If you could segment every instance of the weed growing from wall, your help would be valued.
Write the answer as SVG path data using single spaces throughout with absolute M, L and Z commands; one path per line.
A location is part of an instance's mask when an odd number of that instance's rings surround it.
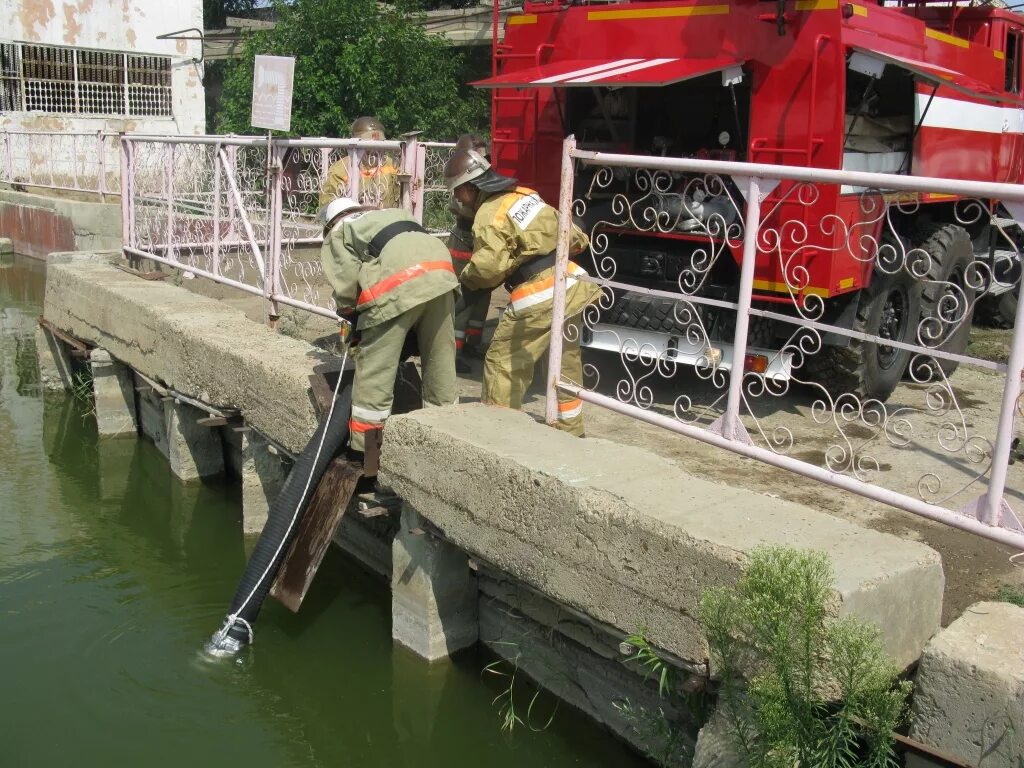
M 708 638 L 713 669 L 720 681 L 719 711 L 726 722 L 738 755 L 752 768 L 853 768 L 886 768 L 897 765 L 891 733 L 904 720 L 911 684 L 900 680 L 898 667 L 885 655 L 877 628 L 849 617 L 834 618 L 829 608 L 834 598 L 834 573 L 825 554 L 782 548 L 763 548 L 756 550 L 736 587 L 708 590 L 701 600 L 700 617 Z
M 642 628 L 623 641 L 623 650 L 629 654 L 628 661 L 641 669 L 645 678 L 655 680 L 662 705 L 655 708 L 637 704 L 627 699 L 612 704 L 646 747 L 646 756 L 658 765 L 668 768 L 691 766 L 694 754 L 694 729 L 686 726 L 707 720 L 707 701 L 703 690 L 692 690 L 681 677 L 677 669 L 661 658 L 648 640 L 646 630 Z

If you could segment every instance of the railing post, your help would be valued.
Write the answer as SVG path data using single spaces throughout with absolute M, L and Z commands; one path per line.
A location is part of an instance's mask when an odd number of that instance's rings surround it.
M 417 221 L 422 225 L 425 212 L 426 170 L 426 162 L 427 148 L 423 143 L 417 142 L 415 174 L 413 187 L 414 203 Z
M 570 239 L 572 227 L 572 213 L 574 194 L 574 160 L 572 154 L 576 147 L 575 135 L 571 135 L 563 141 L 558 217 L 558 232 L 554 273 L 554 288 L 552 308 L 552 318 L 548 362 L 548 376 L 546 392 L 545 419 L 548 424 L 556 424 L 558 415 L 557 388 L 560 380 L 566 300 L 566 281 Z
M 213 266 L 212 273 L 216 276 L 220 276 L 221 206 L 221 145 L 218 141 L 214 146 L 214 179 L 213 202 Z
M 1001 523 L 1004 494 L 1009 460 L 1013 437 L 1016 407 L 1021 394 L 1021 377 L 1024 372 L 1024 301 L 1018 301 L 1015 317 L 1013 341 L 1009 358 L 995 444 L 993 448 L 991 475 L 986 495 L 983 501 L 980 518 L 986 524 L 998 527 Z
M 129 152 L 129 141 L 122 132 L 119 137 L 120 173 L 121 207 L 122 225 L 122 243 L 124 247 L 133 247 L 131 221 L 134 202 L 131 192 L 130 176 L 132 171 Z
M 752 176 L 747 179 L 745 227 L 744 232 L 744 242 L 737 307 L 737 315 L 729 390 L 726 410 L 723 416 L 722 429 L 722 436 L 730 441 L 738 438 L 737 432 L 742 429 L 739 417 L 747 344 L 749 317 L 757 251 L 757 239 L 760 220 L 760 179 Z
M 4 131 L 4 141 L 6 164 L 6 181 L 10 182 L 14 182 L 14 167 L 13 160 L 12 137 L 11 133 Z
M 270 194 L 269 258 L 264 289 L 269 302 L 268 319 L 268 326 L 275 330 L 280 311 L 275 297 L 279 295 L 280 277 L 283 204 L 283 174 L 279 147 L 271 140 L 268 144 L 268 166 Z
M 165 169 L 166 179 L 167 211 L 166 242 L 167 248 L 164 256 L 173 261 L 177 261 L 174 249 L 174 231 L 173 227 L 174 209 L 174 150 L 176 145 L 172 143 L 166 145 L 166 164 Z
M 96 139 L 98 160 L 97 167 L 97 172 L 98 176 L 97 183 L 97 189 L 102 199 L 107 191 L 106 178 L 105 145 L 105 137 L 103 131 L 97 131 Z
M 408 178 L 408 182 L 402 185 L 401 205 L 413 215 L 417 222 L 422 224 L 423 214 L 424 176 L 423 172 L 425 164 L 424 148 L 415 135 L 405 138 L 401 161 L 402 163 L 401 173 Z
M 226 151 L 220 151 L 222 167 L 225 174 L 225 179 L 229 180 L 233 175 L 237 167 L 237 146 L 232 144 L 227 146 Z M 233 195 L 228 195 L 228 218 L 231 223 L 232 231 L 234 231 L 234 223 L 236 219 L 235 202 Z
M 350 147 L 348 151 L 349 173 L 349 184 L 348 197 L 357 202 L 361 202 L 360 198 L 361 164 L 361 151 L 355 147 Z

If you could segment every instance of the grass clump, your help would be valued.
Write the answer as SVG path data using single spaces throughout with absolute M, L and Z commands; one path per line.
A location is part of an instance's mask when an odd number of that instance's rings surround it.
M 1024 588 L 1007 585 L 1003 585 L 997 591 L 995 596 L 998 601 L 1010 603 L 1020 607 L 1024 608 Z

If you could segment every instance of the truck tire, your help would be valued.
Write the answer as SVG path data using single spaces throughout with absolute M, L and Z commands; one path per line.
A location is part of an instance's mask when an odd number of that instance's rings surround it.
M 959 323 L 954 326 L 944 326 L 942 340 L 927 340 L 927 345 L 941 351 L 962 355 L 966 350 L 969 342 L 973 317 L 975 293 L 967 278 L 974 256 L 973 246 L 969 235 L 963 227 L 953 224 L 944 224 L 921 232 L 917 239 L 917 247 L 928 253 L 931 258 L 930 268 L 922 286 L 921 321 L 941 315 L 950 321 L 960 317 Z M 945 376 L 951 375 L 958 366 L 957 362 L 930 358 L 927 365 L 937 364 Z M 966 316 L 961 303 L 966 300 L 967 304 Z M 952 297 L 943 302 L 945 296 Z
M 912 355 L 910 351 L 853 338 L 848 347 L 826 347 L 817 354 L 809 356 L 804 364 L 809 376 L 820 383 L 834 396 L 851 393 L 862 399 L 887 400 L 901 380 Z M 910 344 L 914 344 L 921 310 L 921 285 L 905 268 L 892 275 L 876 269 L 871 284 L 860 293 L 856 318 L 852 330 Z
M 613 304 L 609 309 L 602 312 L 601 321 L 628 328 L 639 330 L 673 334 L 686 333 L 686 326 L 678 322 L 675 315 L 676 301 L 669 299 L 622 292 L 617 295 Z

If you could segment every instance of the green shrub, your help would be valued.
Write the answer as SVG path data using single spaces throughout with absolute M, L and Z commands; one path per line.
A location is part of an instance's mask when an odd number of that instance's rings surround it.
M 837 768 L 897 766 L 891 733 L 904 720 L 911 683 L 899 681 L 899 670 L 882 649 L 878 629 L 851 618 L 834 619 L 829 609 L 834 593 L 834 575 L 825 554 L 782 548 L 757 549 L 736 588 L 708 590 L 701 601 L 701 620 L 708 637 L 713 666 L 721 680 L 719 708 L 735 741 L 736 751 L 753 768 Z

